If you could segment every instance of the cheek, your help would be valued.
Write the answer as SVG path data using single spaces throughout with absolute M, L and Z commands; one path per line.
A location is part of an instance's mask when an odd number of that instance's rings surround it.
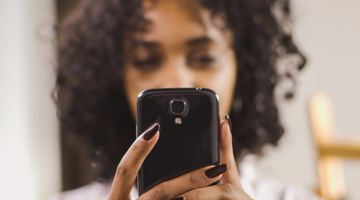
M 160 78 L 166 76 L 162 70 L 160 73 L 153 74 L 149 73 L 142 73 L 136 70 L 134 66 L 127 65 L 125 68 L 124 80 L 125 82 L 125 93 L 130 106 L 131 111 L 134 118 L 136 115 L 136 106 L 137 96 L 141 91 L 152 88 L 159 88 L 163 87 L 164 82 L 162 78 Z
M 129 104 L 132 115 L 135 119 L 136 113 L 136 104 L 137 94 L 142 91 L 142 88 L 138 86 L 142 84 L 141 83 L 137 83 L 142 80 L 137 73 L 133 70 L 131 70 L 131 67 L 127 66 L 125 68 L 124 80 L 125 86 L 125 94 L 127 98 L 127 100 Z
M 231 55 L 228 59 L 224 59 L 220 64 L 221 67 L 215 71 L 210 73 L 199 75 L 197 77 L 198 82 L 197 87 L 202 87 L 209 88 L 213 90 L 217 93 L 219 97 L 220 117 L 223 117 L 225 114 L 230 112 L 231 104 L 233 97 L 234 89 L 236 81 L 236 64 L 234 59 Z

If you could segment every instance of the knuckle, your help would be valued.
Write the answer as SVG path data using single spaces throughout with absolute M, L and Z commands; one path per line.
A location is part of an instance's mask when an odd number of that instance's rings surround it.
M 170 199 L 166 192 L 165 187 L 163 185 L 159 185 L 153 188 L 151 193 L 150 198 L 151 199 L 163 200 Z
M 121 163 L 119 163 L 116 169 L 116 176 L 125 178 L 126 177 L 128 176 L 130 172 L 129 173 L 129 168 L 125 165 Z
M 195 173 L 193 173 L 189 175 L 189 182 L 193 185 L 198 185 L 202 183 L 204 179 L 203 176 L 199 175 L 201 174 Z
M 187 200 L 199 200 L 204 199 L 202 193 L 195 190 L 196 191 L 192 191 L 182 196 Z
M 222 185 L 221 189 L 223 193 L 228 194 L 232 194 L 234 190 L 234 188 L 231 184 L 227 183 L 226 183 Z
M 204 194 L 201 192 L 197 192 L 199 191 L 195 192 L 194 193 L 194 199 L 199 200 L 204 199 Z

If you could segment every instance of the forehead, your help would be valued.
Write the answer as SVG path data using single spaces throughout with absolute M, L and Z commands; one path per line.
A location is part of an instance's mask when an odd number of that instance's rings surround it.
M 164 14 L 170 16 L 176 17 L 176 16 L 180 18 L 183 17 L 188 17 L 192 20 L 196 20 L 201 23 L 201 12 L 203 12 L 207 10 L 202 6 L 198 0 L 145 0 L 143 3 L 143 9 L 146 14 L 150 17 L 155 13 L 159 13 Z
M 197 37 L 205 35 L 208 35 L 210 30 L 215 27 L 210 20 L 210 12 L 199 4 L 199 2 L 195 0 L 144 0 L 144 17 L 149 23 L 147 30 L 141 33 L 141 37 L 150 40 L 164 40 L 168 39 L 172 40 L 176 39 L 177 40 L 185 39 L 191 37 Z

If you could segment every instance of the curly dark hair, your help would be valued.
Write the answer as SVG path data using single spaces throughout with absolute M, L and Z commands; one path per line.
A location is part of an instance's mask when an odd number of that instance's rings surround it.
M 60 27 L 59 36 L 59 63 L 57 69 L 57 80 L 54 92 L 60 121 L 60 130 L 62 134 L 75 134 L 85 139 L 93 152 L 93 159 L 100 163 L 99 176 L 106 179 L 111 178 L 119 161 L 135 138 L 135 123 L 131 117 L 129 106 L 125 96 L 123 78 L 123 70 L 126 60 L 123 45 L 127 34 L 144 25 L 142 14 L 142 0 L 127 1 L 123 0 L 85 0 L 78 5 L 74 11 Z M 233 47 L 236 54 L 238 73 L 232 106 L 230 114 L 233 122 L 233 133 L 234 155 L 238 161 L 245 155 L 249 153 L 261 154 L 263 147 L 267 144 L 276 145 L 283 134 L 284 129 L 280 121 L 276 101 L 277 94 L 276 89 L 280 82 L 286 81 L 291 83 L 290 87 L 282 91 L 288 99 L 293 96 L 296 83 L 296 73 L 302 69 L 306 62 L 305 58 L 293 41 L 289 26 L 291 21 L 290 14 L 290 8 L 288 0 L 199 0 L 204 7 L 210 10 L 213 15 L 224 15 L 227 27 L 233 32 L 234 40 Z M 291 57 L 297 62 L 281 62 Z

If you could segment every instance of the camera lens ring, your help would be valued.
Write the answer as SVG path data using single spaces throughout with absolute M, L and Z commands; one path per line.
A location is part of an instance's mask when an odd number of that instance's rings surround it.
M 173 98 L 175 99 L 171 99 L 169 103 L 169 109 L 171 114 L 177 116 L 182 116 L 186 115 L 188 108 L 188 102 L 183 98 Z

